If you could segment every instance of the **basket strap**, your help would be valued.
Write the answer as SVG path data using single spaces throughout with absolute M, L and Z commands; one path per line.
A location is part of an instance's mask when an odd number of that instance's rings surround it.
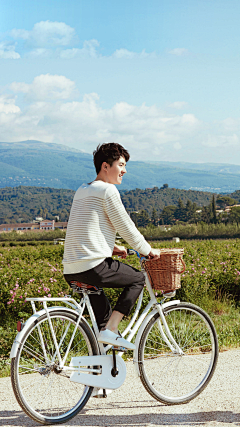
M 181 263 L 182 261 L 183 268 L 181 272 L 179 273 L 181 274 L 186 270 L 186 266 L 184 260 L 183 261 L 182 257 L 180 257 Z

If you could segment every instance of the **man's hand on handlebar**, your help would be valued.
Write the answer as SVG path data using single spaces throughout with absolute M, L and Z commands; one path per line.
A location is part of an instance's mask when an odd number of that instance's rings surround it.
M 118 256 L 122 258 L 126 258 L 127 254 L 132 255 L 136 252 L 134 250 L 130 249 L 127 250 L 124 246 L 115 245 L 114 248 L 112 256 L 113 255 Z M 141 256 L 146 258 L 147 259 L 156 260 L 160 258 L 160 254 L 161 250 L 159 249 L 151 248 L 151 250 L 149 254 L 147 255 L 142 255 L 141 253 Z
M 147 258 L 152 260 L 156 260 L 160 258 L 160 249 L 156 249 L 152 248 L 150 252 L 147 257 Z

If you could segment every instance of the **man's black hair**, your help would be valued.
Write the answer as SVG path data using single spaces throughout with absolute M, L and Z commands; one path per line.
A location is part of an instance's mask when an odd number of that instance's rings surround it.
M 126 162 L 129 160 L 130 156 L 128 152 L 124 147 L 119 144 L 113 142 L 111 143 L 105 143 L 101 145 L 99 145 L 93 153 L 94 159 L 94 163 L 97 175 L 101 170 L 101 167 L 103 162 L 105 162 L 112 166 L 113 162 L 117 160 L 119 160 L 120 157 L 124 157 Z

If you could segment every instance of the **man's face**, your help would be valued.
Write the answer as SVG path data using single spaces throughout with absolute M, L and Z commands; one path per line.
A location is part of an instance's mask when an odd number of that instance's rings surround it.
M 117 185 L 121 184 L 123 175 L 126 173 L 126 161 L 124 157 L 120 157 L 119 159 L 113 162 L 112 166 L 111 167 L 108 163 L 107 166 L 108 166 L 107 171 L 108 182 L 112 184 L 117 184 Z

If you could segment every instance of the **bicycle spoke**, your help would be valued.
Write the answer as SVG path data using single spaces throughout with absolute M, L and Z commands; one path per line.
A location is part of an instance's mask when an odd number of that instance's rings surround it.
M 58 359 L 55 355 L 56 351 L 48 321 L 47 315 L 38 322 L 32 325 L 28 335 L 24 338 L 20 352 L 15 362 L 14 374 L 16 379 L 13 384 L 17 391 L 16 392 L 23 408 L 27 405 L 27 413 L 31 412 L 33 419 L 41 422 L 45 418 L 49 420 L 48 424 L 52 424 L 56 423 L 56 416 L 58 421 L 67 414 L 67 418 L 71 418 L 78 409 L 87 402 L 91 394 L 89 387 L 70 381 L 72 371 L 62 370 L 59 367 Z M 90 328 L 82 323 L 76 328 L 75 315 L 64 312 L 60 315 L 50 314 L 53 327 L 57 342 L 60 348 L 60 353 L 63 358 L 69 348 L 69 351 L 64 368 L 67 369 L 72 357 L 79 355 L 88 355 L 97 354 L 97 348 L 94 336 Z M 75 330 L 75 337 L 71 338 Z M 46 364 L 45 356 L 49 360 Z M 95 347 L 91 347 L 93 342 Z M 91 337 L 92 343 L 88 338 Z
M 141 345 L 139 358 L 139 362 L 140 377 L 146 389 L 155 397 L 162 402 L 171 403 L 179 403 L 191 400 L 194 397 L 202 390 L 209 381 L 214 371 L 216 364 L 217 341 L 213 326 L 205 313 L 197 307 L 190 304 L 180 303 L 179 305 L 167 308 L 165 317 L 170 333 L 175 341 L 182 350 L 183 354 L 173 352 L 166 344 L 158 327 L 159 315 L 157 314 L 150 320 L 148 325 L 143 332 L 145 339 L 140 341 Z

